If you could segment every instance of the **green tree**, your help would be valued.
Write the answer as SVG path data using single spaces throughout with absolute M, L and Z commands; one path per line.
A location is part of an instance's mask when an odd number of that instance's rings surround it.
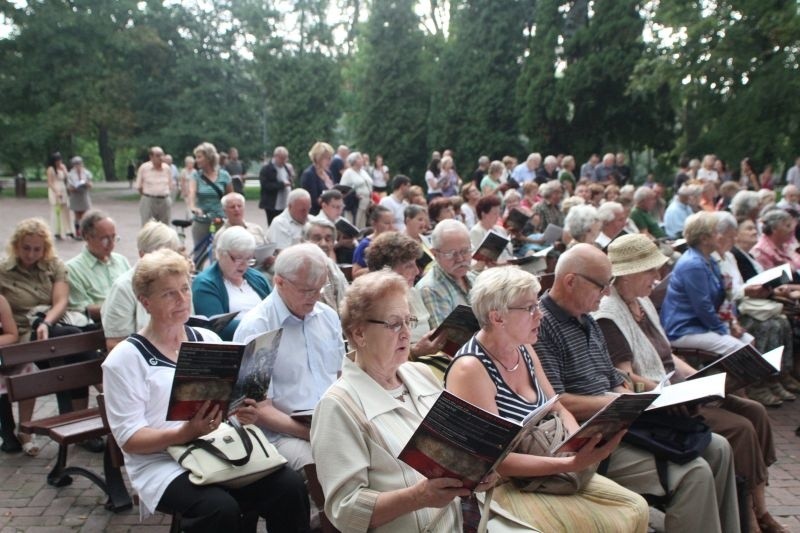
M 425 38 L 419 26 L 419 17 L 414 13 L 414 0 L 375 0 L 367 23 L 358 43 L 356 74 L 352 84 L 355 104 L 353 120 L 356 145 L 372 153 L 384 154 L 394 173 L 406 173 L 410 176 L 420 176 L 424 171 L 427 154 L 426 139 L 426 121 L 430 91 L 426 82 L 423 65 Z
M 557 77 L 559 38 L 563 33 L 564 19 L 559 10 L 561 0 L 540 0 L 535 7 L 534 23 L 530 29 L 529 48 L 517 86 L 517 107 L 520 111 L 520 129 L 528 137 L 530 149 L 546 153 L 552 153 L 568 151 L 572 148 L 567 121 L 568 103 L 563 91 L 562 80 Z
M 450 34 L 432 81 L 432 102 L 429 123 L 429 145 L 439 149 L 454 148 L 463 175 L 471 171 L 480 155 L 487 155 L 495 159 L 521 150 L 517 125 L 519 111 L 513 104 L 513 97 L 519 73 L 519 65 L 524 49 L 524 35 L 527 0 L 462 0 L 451 4 Z

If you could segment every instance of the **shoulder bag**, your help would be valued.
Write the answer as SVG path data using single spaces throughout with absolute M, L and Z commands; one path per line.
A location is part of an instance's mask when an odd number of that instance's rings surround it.
M 524 478 L 514 478 L 512 482 L 522 491 L 561 495 L 570 495 L 578 492 L 587 485 L 596 471 L 597 465 L 593 465 L 577 472 L 566 472 L 544 476 Z M 569 437 L 559 413 L 554 413 L 541 421 L 528 434 L 523 437 L 515 452 L 548 457 L 555 457 L 553 452 Z
M 287 461 L 268 440 L 262 431 L 255 425 L 242 425 L 232 418 L 227 423 L 223 423 L 214 431 L 186 444 L 167 447 L 167 452 L 184 468 L 190 472 L 189 480 L 196 485 L 210 485 L 217 484 L 230 488 L 239 488 L 258 480 L 283 467 Z

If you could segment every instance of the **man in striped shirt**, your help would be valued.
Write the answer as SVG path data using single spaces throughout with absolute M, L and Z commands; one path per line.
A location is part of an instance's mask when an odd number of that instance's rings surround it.
M 544 369 L 556 393 L 562 393 L 560 401 L 579 421 L 586 420 L 610 401 L 616 393 L 626 392 L 623 380 L 613 367 L 602 332 L 589 313 L 598 309 L 601 298 L 612 290 L 611 262 L 600 250 L 590 244 L 578 244 L 562 255 L 557 263 L 553 288 L 541 300 L 543 316 L 535 348 Z M 711 442 L 701 457 L 682 465 L 668 463 L 668 482 L 671 495 L 666 509 L 665 524 L 666 531 L 740 532 L 734 472 L 730 445 L 723 437 L 714 434 Z M 664 495 L 653 454 L 623 442 L 611 455 L 606 476 L 639 494 Z M 707 512 L 716 507 L 720 513 Z

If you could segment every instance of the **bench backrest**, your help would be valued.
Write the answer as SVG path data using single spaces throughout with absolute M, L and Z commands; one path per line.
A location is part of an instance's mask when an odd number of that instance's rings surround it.
M 102 383 L 102 359 L 91 360 L 44 369 L 34 373 L 7 377 L 6 381 L 9 398 L 12 402 L 43 396 L 50 394 Z
M 98 350 L 105 350 L 105 338 L 102 330 L 80 333 L 38 341 L 34 341 L 26 343 L 19 343 L 0 347 L 0 368 L 48 360 L 60 357 Z

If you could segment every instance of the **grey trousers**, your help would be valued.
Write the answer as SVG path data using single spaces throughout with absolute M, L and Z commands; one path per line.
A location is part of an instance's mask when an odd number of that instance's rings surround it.
M 668 464 L 668 483 L 672 496 L 666 510 L 665 529 L 669 532 L 740 533 L 736 484 L 731 448 L 726 439 L 716 434 L 712 434 L 712 441 L 701 457 L 682 465 Z M 611 455 L 606 477 L 639 494 L 664 495 L 658 476 L 654 457 L 647 451 L 622 443 Z
M 172 203 L 170 197 L 161 198 L 149 197 L 143 195 L 140 200 L 139 211 L 142 226 L 152 219 L 170 226 L 171 220 L 171 207 Z

